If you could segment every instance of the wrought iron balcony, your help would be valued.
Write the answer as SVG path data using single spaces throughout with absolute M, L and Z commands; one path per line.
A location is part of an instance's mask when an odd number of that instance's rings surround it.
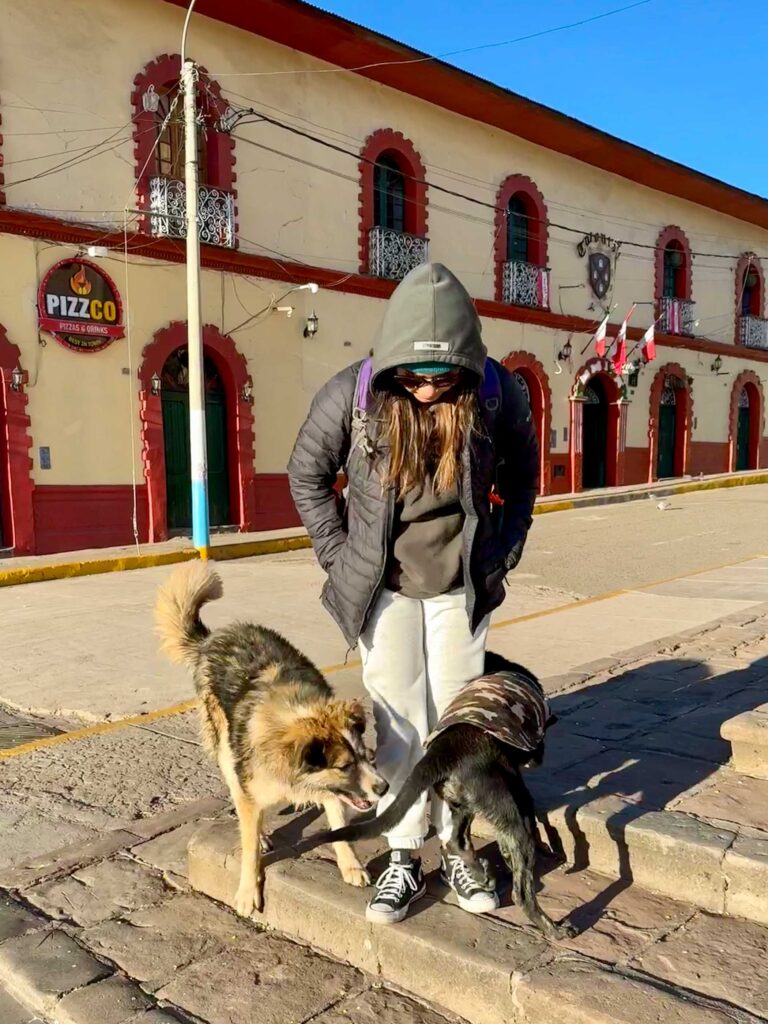
M 541 267 L 527 262 L 517 261 L 508 261 L 503 264 L 503 301 L 510 304 L 549 309 L 549 268 Z
M 400 280 L 417 266 L 426 262 L 428 257 L 428 242 L 426 238 L 387 228 L 377 226 L 369 231 L 369 272 L 374 276 L 395 280 Z
M 752 315 L 741 315 L 739 328 L 740 336 L 740 341 L 742 345 L 753 348 L 768 349 L 768 319 Z
M 184 182 L 164 176 L 150 177 L 149 201 L 151 232 L 156 237 L 186 238 L 186 195 Z M 225 247 L 233 247 L 235 243 L 234 195 L 224 190 L 202 184 L 198 190 L 198 206 L 199 234 L 201 243 Z
M 694 325 L 695 320 L 694 311 L 694 301 L 670 297 L 661 297 L 659 301 L 661 318 L 659 326 L 660 332 L 668 334 L 693 336 L 695 332 Z

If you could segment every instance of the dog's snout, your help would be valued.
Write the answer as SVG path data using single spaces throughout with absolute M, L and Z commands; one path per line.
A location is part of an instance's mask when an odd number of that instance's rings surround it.
M 380 797 L 384 796 L 389 791 L 389 783 L 381 776 L 372 787 L 375 794 Z

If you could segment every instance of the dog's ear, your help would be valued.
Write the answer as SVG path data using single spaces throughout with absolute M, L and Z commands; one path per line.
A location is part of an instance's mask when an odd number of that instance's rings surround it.
M 327 767 L 327 761 L 325 745 L 324 741 L 318 737 L 313 737 L 302 746 L 299 751 L 299 767 L 310 772 L 318 771 Z
M 349 720 L 351 727 L 361 735 L 365 734 L 366 724 L 366 718 L 365 711 L 362 704 L 359 700 L 354 699 L 347 702 L 346 706 Z

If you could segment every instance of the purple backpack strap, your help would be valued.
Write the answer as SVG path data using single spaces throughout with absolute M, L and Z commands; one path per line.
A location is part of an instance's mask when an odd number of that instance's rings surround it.
M 485 362 L 483 380 L 479 389 L 479 397 L 483 407 L 488 413 L 495 417 L 501 406 L 501 399 L 502 395 L 500 378 L 495 363 L 488 357 Z
M 361 413 L 366 411 L 370 394 L 370 387 L 373 371 L 373 361 L 371 357 L 367 357 L 363 362 L 359 368 L 354 398 L 353 410 Z

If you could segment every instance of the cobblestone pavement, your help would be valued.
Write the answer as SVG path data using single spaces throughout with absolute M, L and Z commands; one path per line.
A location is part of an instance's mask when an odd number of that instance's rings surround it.
M 672 847 L 654 869 L 670 876 L 677 900 L 588 865 L 577 870 L 546 863 L 541 900 L 553 917 L 568 915 L 580 930 L 575 940 L 550 948 L 505 899 L 499 911 L 478 922 L 450 904 L 436 878 L 436 849 L 426 851 L 431 892 L 419 914 L 394 931 L 404 939 L 414 930 L 437 974 L 419 992 L 434 1000 L 430 1007 L 383 984 L 385 978 L 415 988 L 423 980 L 397 967 L 404 955 L 369 963 L 363 945 L 336 959 L 261 924 L 238 919 L 230 910 L 190 889 L 187 867 L 187 842 L 211 829 L 231 845 L 235 827 L 225 797 L 218 792 L 163 813 L 126 820 L 97 839 L 0 870 L 0 1021 L 19 1024 L 36 1016 L 47 1024 L 247 1024 L 404 1024 L 438 1024 L 450 1019 L 433 1004 L 463 1005 L 454 992 L 463 990 L 468 1019 L 499 1022 L 510 1018 L 475 1015 L 478 1002 L 499 983 L 516 992 L 520 1022 L 548 1024 L 561 1016 L 555 994 L 566 991 L 579 1021 L 633 1020 L 633 1000 L 656 1020 L 698 1024 L 768 1020 L 768 922 L 725 917 L 686 894 L 686 875 L 696 869 Z M 551 794 L 581 794 L 576 805 L 609 800 L 640 812 L 678 813 L 753 843 L 768 842 L 764 782 L 734 775 L 719 730 L 726 717 L 768 700 L 768 609 L 763 607 L 600 662 L 547 682 L 558 717 L 543 770 L 531 776 L 541 801 L 556 806 Z M 268 870 L 267 901 L 278 913 L 288 906 L 290 885 L 305 893 L 297 912 L 307 920 L 318 913 L 308 894 L 325 894 L 318 934 L 334 932 L 334 941 L 354 942 L 365 895 L 342 885 L 323 848 Z M 296 836 L 318 826 L 306 816 L 275 816 L 276 847 L 289 850 Z M 624 985 L 610 997 L 611 1015 L 589 1000 L 618 980 Z M 194 726 L 185 716 L 168 727 L 176 739 L 189 740 Z M 377 867 L 381 844 L 361 844 L 361 855 Z M 642 1003 L 655 990 L 665 993 L 663 1006 Z M 489 974 L 483 957 L 491 956 L 502 978 Z M 462 951 L 452 968 L 446 942 Z M 328 906 L 347 923 L 335 928 Z

